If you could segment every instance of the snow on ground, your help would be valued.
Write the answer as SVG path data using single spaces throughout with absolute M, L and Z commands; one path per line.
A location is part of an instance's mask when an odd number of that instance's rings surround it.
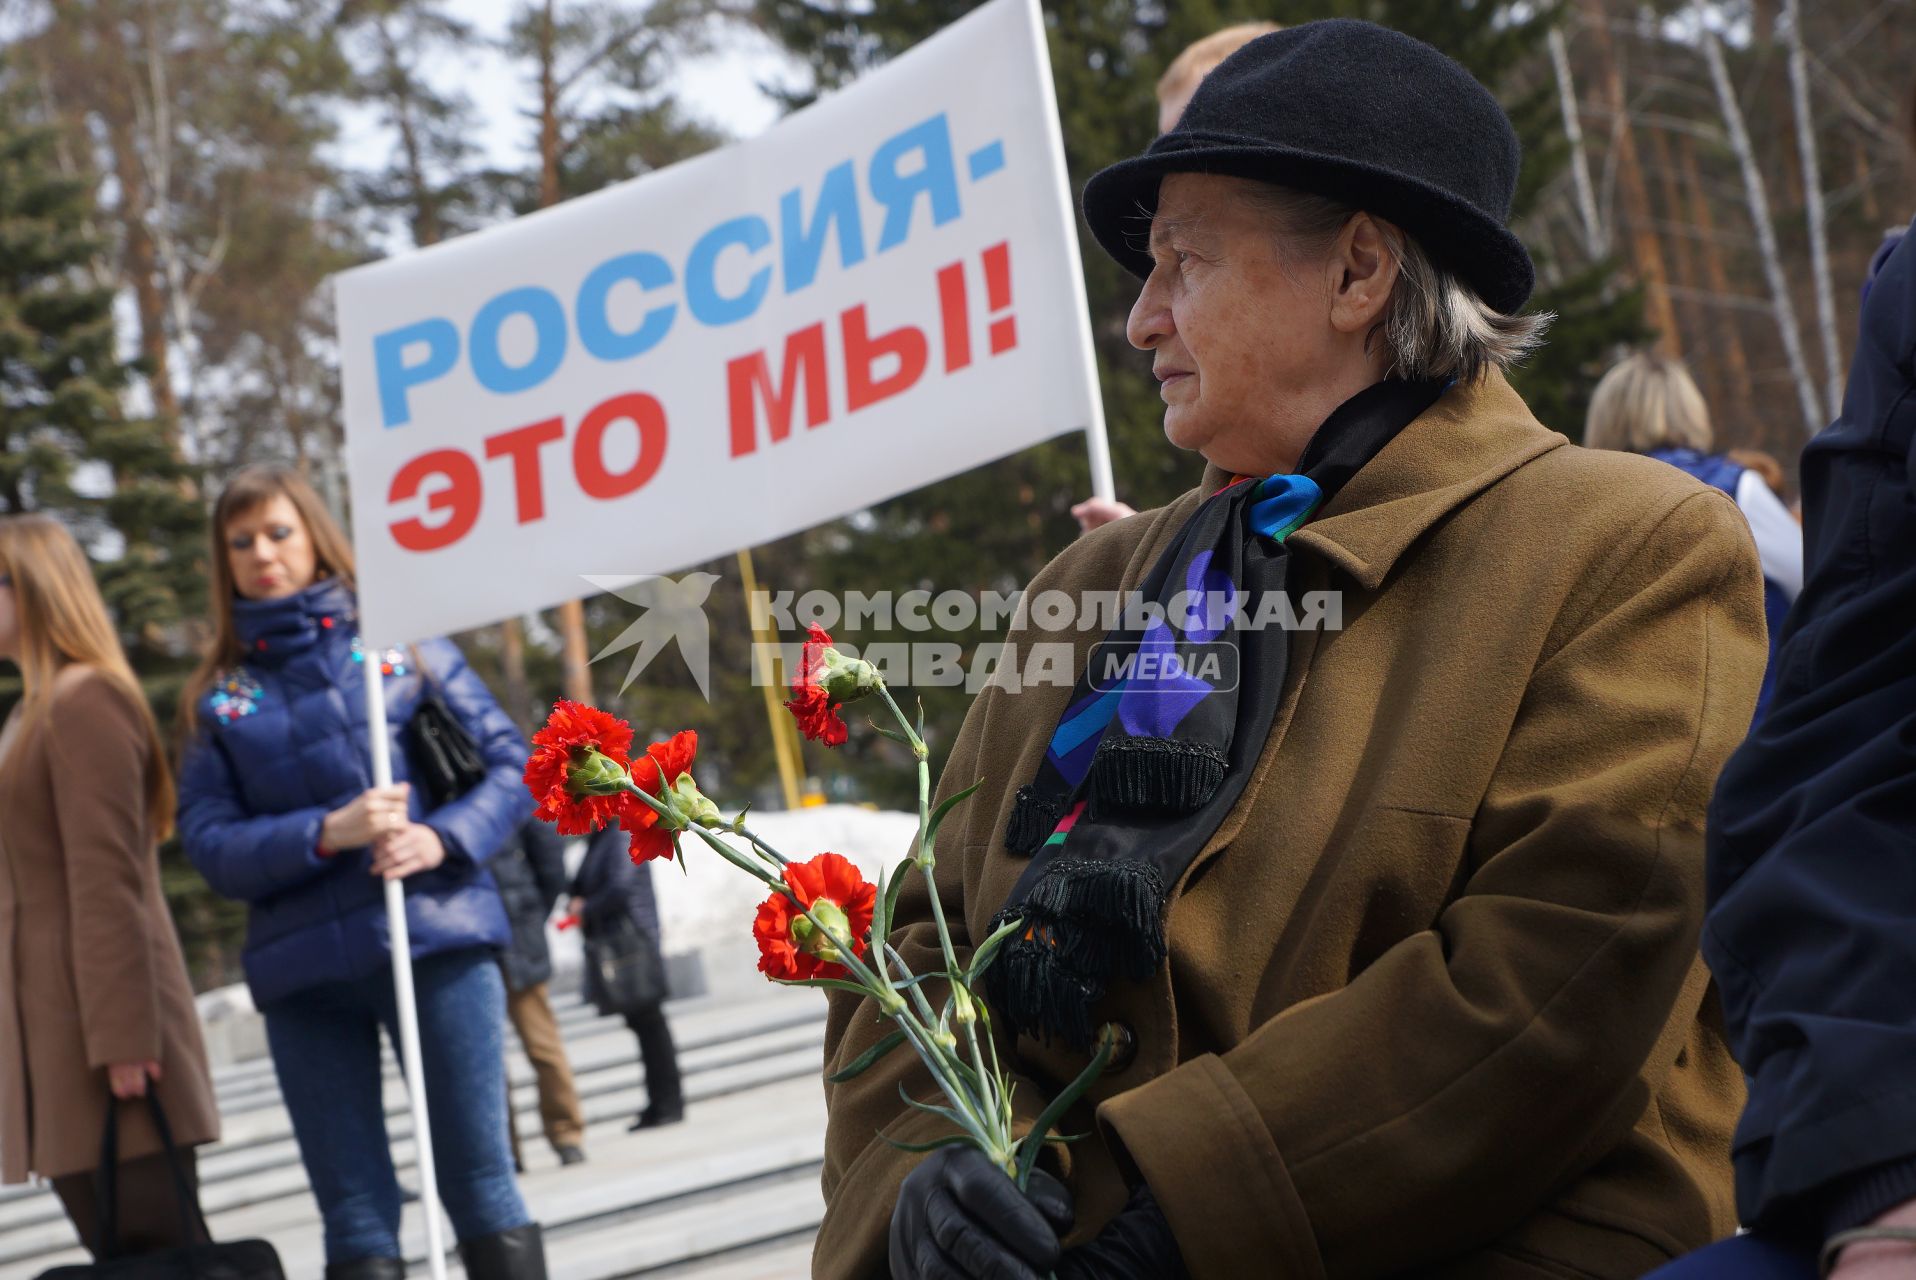
M 695 839 L 688 838 L 683 843 L 686 870 L 655 864 L 652 881 L 658 898 L 665 945 L 671 951 L 694 950 L 704 941 L 748 934 L 758 905 L 767 895 L 765 886 L 719 858 Z M 747 816 L 747 825 L 767 843 L 795 862 L 826 851 L 838 853 L 856 864 L 867 877 L 875 879 L 880 867 L 889 872 L 908 852 L 917 828 L 917 815 L 841 804 L 789 811 L 754 812 Z

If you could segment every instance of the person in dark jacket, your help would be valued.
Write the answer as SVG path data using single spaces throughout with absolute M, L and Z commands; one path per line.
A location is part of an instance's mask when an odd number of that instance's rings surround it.
M 634 864 L 628 855 L 628 835 L 614 825 L 594 832 L 573 882 L 570 911 L 579 921 L 586 941 L 629 953 L 639 948 L 648 948 L 649 955 L 623 957 L 652 963 L 661 974 L 664 962 L 659 952 L 660 930 L 649 865 Z M 683 1119 L 685 1104 L 676 1050 L 661 999 L 626 1005 L 607 989 L 587 963 L 587 994 L 603 1014 L 620 1014 L 637 1038 L 647 1089 L 647 1104 L 627 1129 L 634 1131 L 676 1123 Z
M 1701 947 L 1720 985 L 1733 1048 L 1750 1084 L 1734 1147 L 1738 1212 L 1752 1232 L 1673 1265 L 1659 1277 L 1814 1277 L 1820 1254 L 1841 1280 L 1916 1276 L 1916 444 L 1916 238 L 1905 237 L 1869 289 L 1841 416 L 1806 448 L 1800 467 L 1806 513 L 1807 571 L 1804 591 L 1782 631 L 1771 711 L 1724 768 L 1709 812 L 1709 910 Z
M 553 972 L 545 927 L 553 907 L 566 893 L 563 840 L 551 826 L 535 818 L 521 825 L 489 865 L 497 883 L 511 928 L 511 939 L 499 956 L 507 993 L 507 1013 L 536 1075 L 541 1119 L 545 1136 L 564 1166 L 583 1162 L 584 1121 L 574 1078 L 547 989 Z M 508 1129 L 515 1165 L 523 1163 L 516 1124 L 508 1105 Z
M 279 1085 L 324 1222 L 328 1280 L 396 1280 L 404 1274 L 399 1237 L 401 1194 L 389 1152 L 382 1092 L 378 1028 L 399 1041 L 383 883 L 403 879 L 438 1188 L 472 1280 L 544 1280 L 541 1236 L 517 1190 L 505 1133 L 503 1051 L 504 992 L 495 955 L 510 936 L 504 907 L 485 865 L 531 808 L 520 779 L 528 747 L 453 644 L 435 639 L 405 650 L 369 651 L 359 641 L 351 547 L 310 487 L 288 467 L 243 470 L 223 490 L 212 517 L 215 643 L 181 699 L 188 730 L 180 781 L 179 828 L 186 853 L 216 892 L 249 904 L 244 973 L 265 1022 Z M 434 809 L 418 786 L 405 732 L 429 679 L 473 739 L 489 770 L 477 787 Z M 369 671 L 385 676 L 393 784 L 373 786 L 364 687 Z

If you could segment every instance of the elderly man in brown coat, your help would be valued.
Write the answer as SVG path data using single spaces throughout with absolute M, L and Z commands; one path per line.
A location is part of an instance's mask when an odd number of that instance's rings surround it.
M 985 780 L 940 839 L 939 888 L 960 944 L 1024 919 L 986 981 L 1001 1052 L 1018 1072 L 1015 1106 L 1026 1124 L 1086 1065 L 1093 1029 L 1110 1027 L 1125 1050 L 1060 1128 L 1089 1136 L 1060 1148 L 1027 1196 L 969 1147 L 913 1156 L 893 1146 L 942 1137 L 941 1122 L 900 1099 L 936 1097 L 923 1068 L 901 1054 L 828 1091 L 830 1118 L 814 1276 L 833 1280 L 1146 1276 L 1625 1280 L 1734 1229 L 1728 1146 L 1742 1091 L 1696 943 L 1704 906 L 1702 820 L 1716 771 L 1748 727 L 1764 660 L 1761 582 L 1749 533 L 1728 497 L 1645 459 L 1581 450 L 1535 421 L 1502 372 L 1540 339 L 1528 255 L 1505 227 L 1520 159 L 1513 130 L 1491 96 L 1433 48 L 1366 23 L 1307 23 L 1253 42 L 1207 77 L 1176 129 L 1086 188 L 1086 215 L 1103 246 L 1144 281 L 1128 330 L 1161 379 L 1167 437 L 1209 462 L 1202 484 L 1169 507 L 1088 534 L 1039 574 L 1027 596 L 1132 590 L 1178 614 L 1177 591 L 1201 587 L 1249 607 L 1273 596 L 1327 602 L 1307 629 L 1191 621 L 1102 635 L 1015 628 L 1007 652 L 1069 639 L 1082 672 L 1075 690 L 1008 680 L 978 697 L 944 770 L 944 793 Z M 1231 648 L 1237 678 L 1155 686 L 1098 683 L 1093 646 L 1192 655 L 1203 642 Z M 833 995 L 826 1070 L 846 1067 L 884 1034 L 875 1008 Z M 914 880 L 891 939 L 915 971 L 939 967 L 928 902 Z

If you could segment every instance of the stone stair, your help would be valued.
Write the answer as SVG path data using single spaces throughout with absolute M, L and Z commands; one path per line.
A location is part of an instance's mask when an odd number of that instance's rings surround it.
M 520 1187 L 546 1232 L 550 1275 L 556 1280 L 697 1276 L 711 1280 L 796 1280 L 808 1273 L 810 1244 L 823 1208 L 818 1186 L 825 1118 L 819 1075 L 825 1004 L 817 992 L 728 985 L 726 992 L 668 1004 L 685 1074 L 689 1117 L 680 1125 L 631 1135 L 624 1128 L 646 1098 L 634 1038 L 619 1019 L 599 1017 L 570 994 L 554 997 L 587 1118 L 587 1163 L 562 1169 L 540 1133 L 532 1072 L 509 1029 L 506 1038 L 514 1108 L 528 1167 Z M 224 1140 L 200 1153 L 202 1200 L 215 1238 L 266 1237 L 278 1249 L 290 1280 L 319 1280 L 323 1267 L 321 1229 L 269 1060 L 254 1059 L 215 1070 Z M 0 1280 L 27 1279 L 52 1266 L 87 1260 L 49 1188 L 0 1187 Z M 418 1187 L 410 1110 L 389 1052 L 385 1088 L 388 1129 L 402 1184 Z M 426 1275 L 423 1213 L 410 1203 L 404 1215 L 404 1244 L 413 1275 Z M 455 1256 L 448 1272 L 462 1274 Z

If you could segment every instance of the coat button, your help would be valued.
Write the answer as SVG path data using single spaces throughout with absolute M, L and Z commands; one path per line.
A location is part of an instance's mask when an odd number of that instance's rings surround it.
M 1138 1038 L 1134 1030 L 1129 1024 L 1119 1021 L 1114 1021 L 1105 1024 L 1100 1030 L 1101 1035 L 1108 1033 L 1113 1037 L 1115 1044 L 1112 1056 L 1105 1070 L 1106 1075 L 1118 1074 L 1127 1069 L 1136 1059 L 1138 1050 Z

